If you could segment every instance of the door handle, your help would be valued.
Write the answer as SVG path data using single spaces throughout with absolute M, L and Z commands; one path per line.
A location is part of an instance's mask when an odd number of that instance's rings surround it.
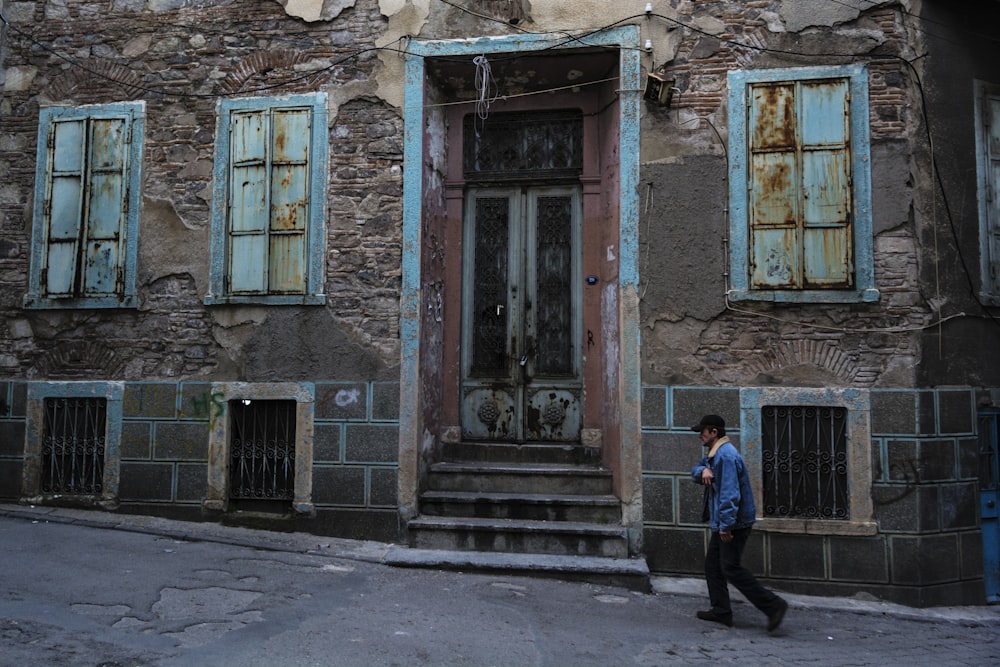
M 986 504 L 986 507 L 991 509 L 995 507 L 995 503 L 993 500 L 989 500 Z

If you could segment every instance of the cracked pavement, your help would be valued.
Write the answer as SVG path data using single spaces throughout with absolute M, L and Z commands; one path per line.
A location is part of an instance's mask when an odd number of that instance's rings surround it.
M 787 596 L 792 606 L 780 630 L 767 634 L 764 616 L 745 603 L 736 604 L 734 628 L 698 621 L 693 614 L 705 605 L 703 585 L 695 580 L 657 579 L 655 594 L 641 594 L 617 588 L 522 577 L 392 568 L 378 562 L 383 546 L 320 538 L 203 526 L 135 518 L 131 529 L 111 524 L 127 520 L 99 515 L 108 525 L 66 519 L 69 513 L 0 511 L 0 568 L 4 582 L 0 598 L 0 665 L 98 666 L 102 667 L 380 665 L 689 665 L 707 663 L 766 665 L 980 665 L 1000 662 L 1000 608 L 919 610 L 864 601 Z M 185 532 L 207 531 L 202 539 L 180 537 Z

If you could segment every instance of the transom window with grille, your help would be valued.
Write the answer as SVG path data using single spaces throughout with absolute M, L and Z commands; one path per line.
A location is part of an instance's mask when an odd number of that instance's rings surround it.
M 296 402 L 292 400 L 234 400 L 229 402 L 231 440 L 230 445 L 230 475 L 229 494 L 231 499 L 242 500 L 292 500 L 294 496 L 295 476 L 295 444 Z
M 133 307 L 135 303 L 135 273 L 140 193 L 144 102 L 76 107 L 51 107 L 40 110 L 39 121 L 33 220 L 32 265 L 25 305 L 34 308 L 72 308 Z
M 104 489 L 104 476 L 106 445 L 107 400 L 103 398 L 85 398 L 60 397 L 44 399 L 43 433 L 42 438 L 40 491 L 45 494 L 100 495 Z
M 325 94 L 315 94 L 273 98 L 224 99 L 220 102 L 214 183 L 210 288 L 206 303 L 259 302 L 278 304 L 322 303 L 326 176 L 328 148 Z
M 558 180 L 577 179 L 582 171 L 583 161 L 583 125 L 581 111 L 563 111 L 547 112 L 538 111 L 530 113 L 494 113 L 484 120 L 473 114 L 466 115 L 464 122 L 464 175 L 468 182 L 521 181 L 537 179 Z
M 847 409 L 839 407 L 764 406 L 761 411 L 761 460 L 763 480 L 762 510 L 765 517 L 810 519 L 850 520 L 847 438 Z

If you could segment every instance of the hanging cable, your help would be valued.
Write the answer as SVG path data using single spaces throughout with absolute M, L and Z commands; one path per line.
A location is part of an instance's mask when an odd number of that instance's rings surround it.
M 477 95 L 476 102 L 476 129 L 477 137 L 488 116 L 491 104 L 495 101 L 498 95 L 497 87 L 492 75 L 491 67 L 489 61 L 485 55 L 479 55 L 472 60 L 476 67 L 475 78 L 475 87 Z

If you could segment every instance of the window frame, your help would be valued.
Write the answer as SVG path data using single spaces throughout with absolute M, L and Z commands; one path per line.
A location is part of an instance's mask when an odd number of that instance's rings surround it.
M 990 163 L 989 118 L 987 103 L 990 98 L 1000 98 L 1000 84 L 994 84 L 979 80 L 974 80 L 974 116 L 977 180 L 977 194 L 980 234 L 981 277 L 980 298 L 985 305 L 1000 306 L 1000 256 L 995 256 L 991 249 L 993 245 L 990 241 L 990 235 L 1000 235 L 1000 182 L 990 183 Z M 996 274 L 991 276 L 991 266 Z
M 23 299 L 23 307 L 32 309 L 137 308 L 136 271 L 141 189 L 145 110 L 145 101 L 134 101 L 94 105 L 46 107 L 40 110 L 37 136 L 35 182 L 33 202 L 31 254 L 28 290 Z M 123 239 L 118 240 L 118 261 L 123 273 L 122 282 L 115 294 L 91 296 L 50 296 L 43 285 L 42 276 L 48 265 L 48 236 L 51 218 L 45 211 L 53 172 L 52 160 L 49 152 L 50 144 L 54 147 L 53 133 L 57 123 L 77 119 L 83 120 L 89 129 L 91 120 L 109 119 L 124 118 L 127 128 L 127 135 L 123 151 L 125 182 L 123 195 L 125 213 L 122 229 Z M 77 249 L 77 260 L 82 261 L 86 250 L 82 247 Z M 90 173 L 89 163 L 84 168 L 85 173 Z M 78 220 L 78 226 L 82 226 L 83 220 Z
M 70 496 L 78 501 L 112 509 L 116 508 L 118 502 L 124 406 L 123 400 L 125 386 L 123 382 L 76 382 L 28 383 L 25 422 L 24 464 L 22 472 L 22 501 L 42 503 L 61 494 L 43 494 L 41 490 L 42 475 L 41 471 L 45 417 L 45 400 L 49 398 L 106 398 L 105 448 L 102 492 L 98 495 Z
M 743 457 L 750 471 L 751 485 L 757 504 L 757 527 L 765 531 L 786 533 L 840 535 L 877 535 L 872 496 L 872 455 L 870 391 L 860 389 L 823 389 L 764 387 L 742 388 L 740 392 L 741 414 L 741 448 Z M 766 517 L 762 515 L 763 499 L 763 479 L 761 414 L 765 406 L 843 407 L 847 410 L 848 500 L 851 516 L 847 519 L 805 519 L 798 517 Z
M 269 383 L 220 382 L 212 383 L 210 388 L 211 410 L 209 420 L 208 464 L 207 471 L 207 491 L 203 506 L 208 511 L 225 512 L 230 510 L 230 469 L 231 439 L 230 402 L 236 400 L 290 400 L 296 402 L 295 420 L 295 475 L 293 497 L 291 508 L 298 514 L 313 515 L 315 511 L 312 495 L 312 471 L 314 444 L 315 398 L 315 384 L 307 382 L 281 382 Z
M 224 98 L 217 103 L 216 148 L 213 175 L 213 196 L 210 244 L 209 289 L 204 301 L 205 305 L 233 304 L 304 305 L 325 305 L 324 280 L 325 231 L 328 168 L 327 94 L 322 92 L 275 97 Z M 266 111 L 307 106 L 311 111 L 307 173 L 309 210 L 306 222 L 304 268 L 305 293 L 299 294 L 234 294 L 229 290 L 228 251 L 230 233 L 229 194 L 231 158 L 231 131 L 233 114 L 243 111 Z
M 729 300 L 742 300 L 804 303 L 832 303 L 877 302 L 880 295 L 875 287 L 874 274 L 871 196 L 869 110 L 867 69 L 861 65 L 844 65 L 735 71 L 728 73 L 730 130 L 729 139 L 729 192 L 730 208 L 729 231 L 730 273 Z M 764 289 L 751 287 L 748 174 L 749 162 L 748 93 L 752 84 L 778 82 L 797 82 L 824 79 L 847 79 L 849 94 L 849 148 L 851 155 L 852 238 L 851 243 L 853 261 L 854 288 L 804 289 Z

